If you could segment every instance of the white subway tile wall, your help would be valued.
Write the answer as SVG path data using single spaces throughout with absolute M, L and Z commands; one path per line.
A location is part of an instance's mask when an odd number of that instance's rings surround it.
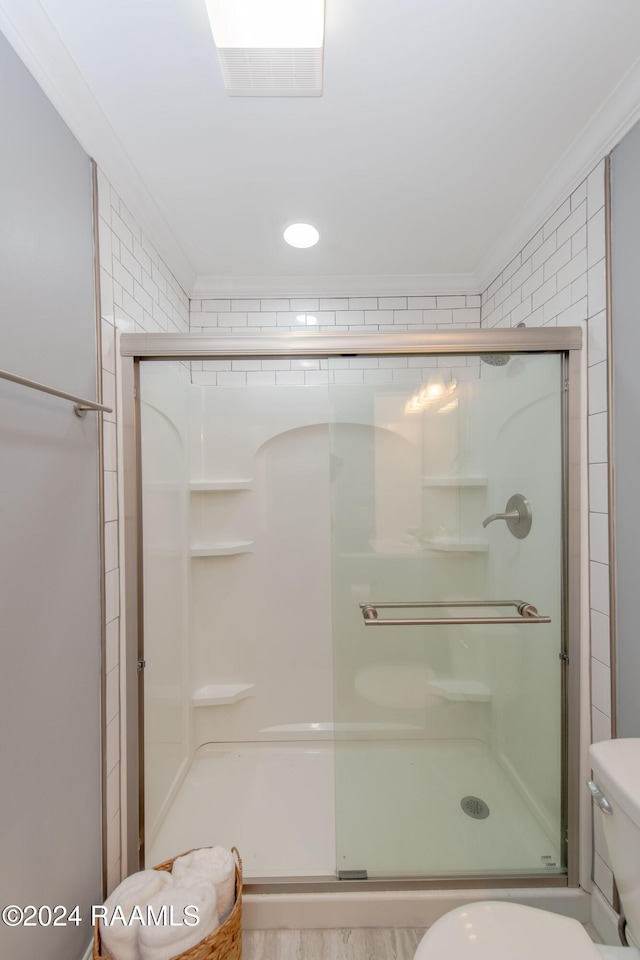
M 591 647 L 591 742 L 611 738 L 611 645 L 609 616 L 608 467 L 607 411 L 608 407 L 605 233 L 605 169 L 603 160 L 558 209 L 482 295 L 482 327 L 515 326 L 522 321 L 528 326 L 586 324 L 588 379 L 589 536 Z M 607 851 L 600 833 L 596 830 L 593 875 L 594 881 L 610 903 L 612 892 L 611 872 Z
M 241 299 L 191 300 L 190 327 L 192 333 L 207 334 L 217 331 L 227 333 L 284 331 L 327 332 L 350 331 L 355 333 L 433 330 L 480 326 L 480 295 L 460 296 L 318 298 Z M 344 359 L 344 367 L 338 371 L 334 360 L 329 371 L 325 361 L 266 360 L 256 361 L 208 361 L 191 364 L 192 383 L 209 386 L 277 385 L 335 383 L 376 383 L 414 381 L 415 373 L 408 373 L 406 358 L 369 359 Z M 451 372 L 456 379 L 475 379 L 478 359 L 471 358 Z M 437 364 L 422 359 L 418 366 L 426 368 Z
M 109 893 L 121 880 L 121 794 L 120 761 L 121 723 L 119 698 L 120 694 L 120 598 L 117 425 L 117 380 L 119 373 L 116 357 L 116 330 L 131 332 L 189 332 L 189 300 L 171 272 L 100 171 L 98 177 L 100 294 L 102 323 L 102 370 L 104 403 L 113 407 L 113 413 L 105 415 L 103 425 L 105 512 L 105 553 L 106 585 L 105 610 L 106 632 L 106 694 L 105 703 L 106 739 L 105 773 L 106 777 L 107 883 Z

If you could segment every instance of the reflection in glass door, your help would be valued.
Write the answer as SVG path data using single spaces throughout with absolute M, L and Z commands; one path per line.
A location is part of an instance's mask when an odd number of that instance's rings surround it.
M 562 357 L 556 354 L 502 356 L 400 357 L 360 362 L 369 374 L 364 383 L 348 383 L 344 359 L 329 359 L 330 422 L 337 869 L 340 877 L 451 877 L 565 873 L 562 758 L 563 540 Z M 384 621 L 437 619 L 441 624 L 386 625 Z M 448 606 L 395 608 L 375 605 L 445 602 Z M 460 606 L 471 601 L 511 601 L 515 606 Z

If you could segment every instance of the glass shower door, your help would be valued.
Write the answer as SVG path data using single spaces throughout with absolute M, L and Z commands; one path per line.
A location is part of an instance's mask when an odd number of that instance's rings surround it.
M 337 870 L 342 878 L 497 876 L 560 874 L 565 871 L 562 752 L 563 542 L 562 356 L 552 354 L 476 357 L 330 358 L 332 555 Z

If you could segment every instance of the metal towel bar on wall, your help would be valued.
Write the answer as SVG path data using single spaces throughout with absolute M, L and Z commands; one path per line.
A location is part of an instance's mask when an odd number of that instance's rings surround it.
M 468 600 L 450 600 L 451 601 L 401 602 L 366 602 L 360 603 L 365 626 L 402 626 L 425 625 L 452 625 L 520 624 L 551 623 L 551 617 L 539 615 L 536 607 L 525 601 L 502 600 L 494 601 Z M 378 609 L 429 608 L 445 608 L 448 607 L 515 607 L 519 616 L 509 617 L 463 617 L 390 619 L 382 620 L 378 618 Z
M 94 401 L 85 399 L 39 382 L 32 380 L 0 370 L 0 378 L 8 381 L 17 383 L 31 388 L 69 401 L 74 404 L 74 411 L 77 416 L 82 418 L 86 415 L 87 411 L 100 411 L 110 413 L 112 412 L 112 408 Z

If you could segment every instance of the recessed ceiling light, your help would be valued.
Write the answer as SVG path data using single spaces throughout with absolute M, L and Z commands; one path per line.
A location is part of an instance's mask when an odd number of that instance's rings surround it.
M 319 241 L 319 232 L 315 227 L 306 223 L 298 222 L 290 225 L 285 229 L 283 235 L 285 242 L 294 247 L 299 248 L 308 248 L 313 246 Z

